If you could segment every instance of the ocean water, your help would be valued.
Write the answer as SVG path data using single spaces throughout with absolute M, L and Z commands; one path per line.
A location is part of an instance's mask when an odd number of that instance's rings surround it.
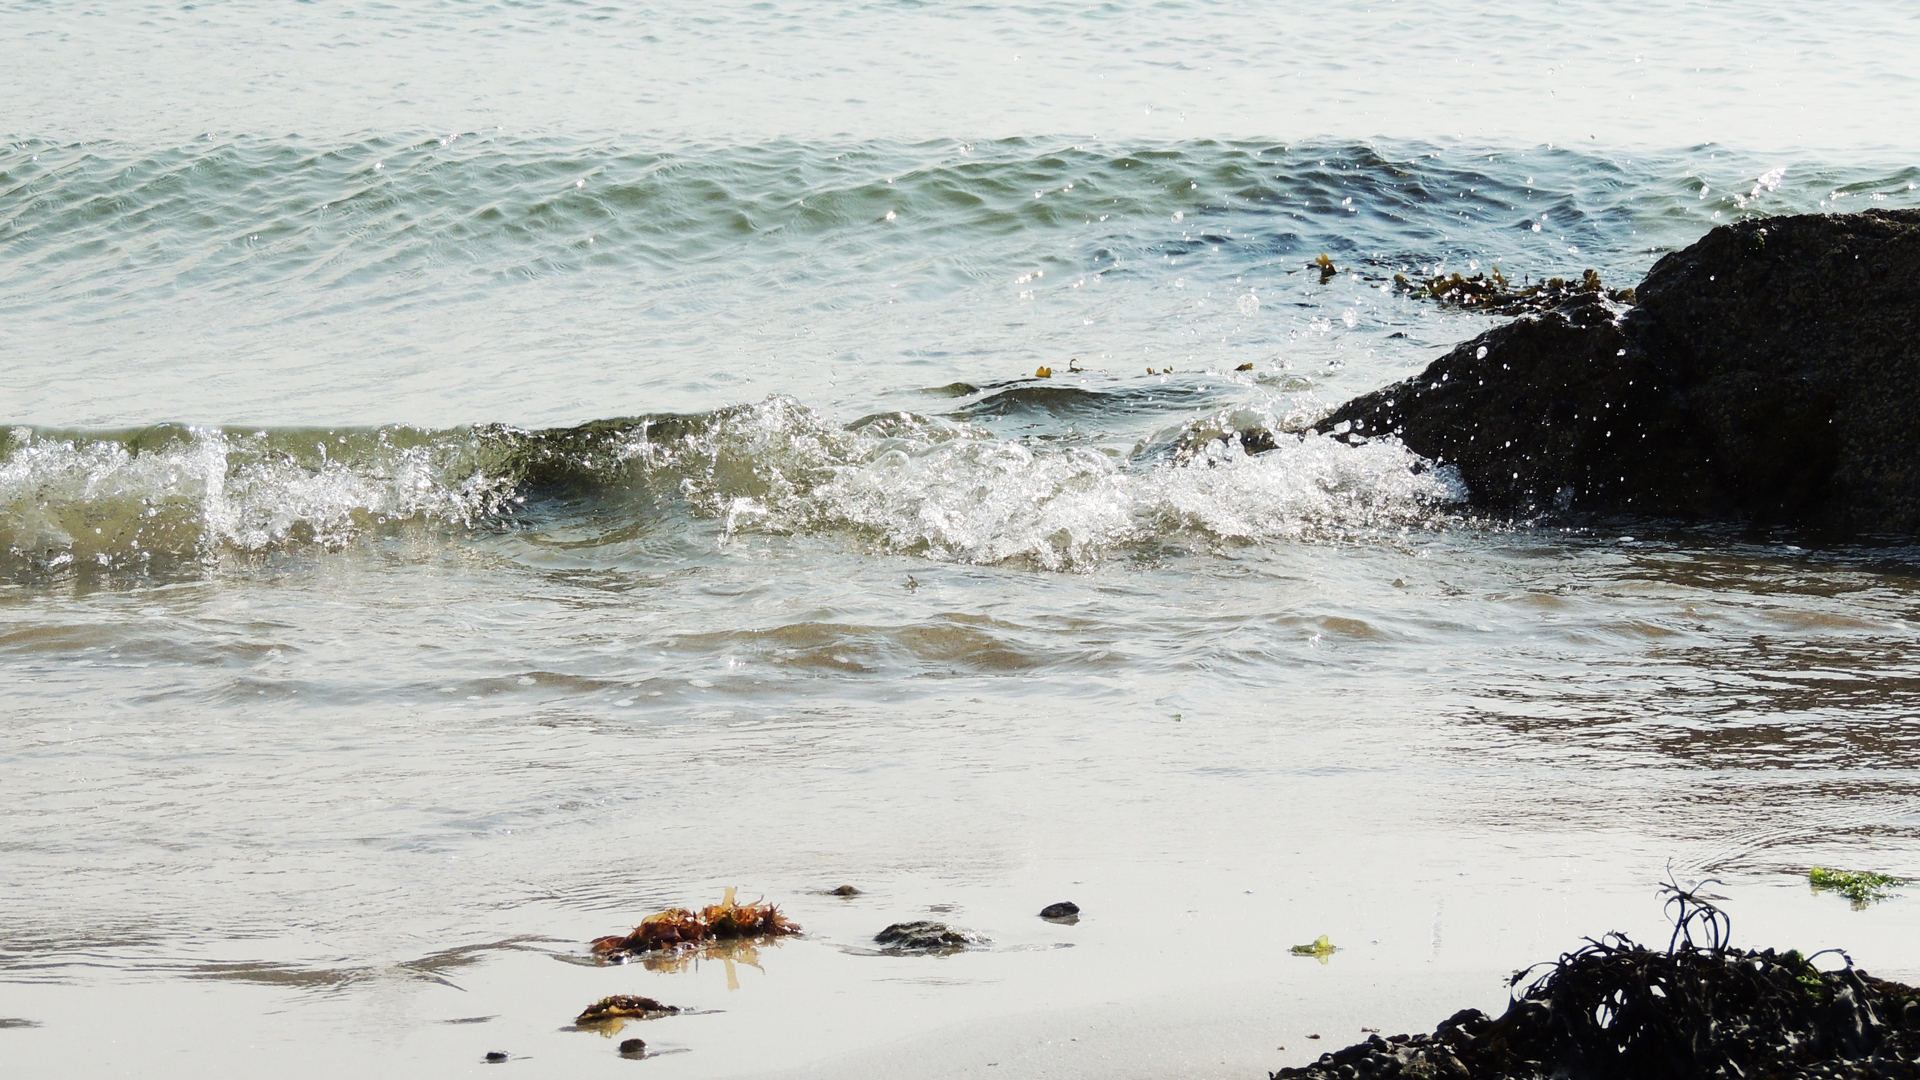
M 645 9 L 583 3 L 267 4 L 0 4 L 0 1016 L 0 1066 L 23 1075 L 608 1073 L 639 1068 L 681 1076 L 1258 1076 L 1385 1028 L 1423 1030 L 1463 1005 L 1498 1008 L 1510 973 L 1611 929 L 1665 941 L 1658 883 L 1716 878 L 1739 944 L 1844 949 L 1877 975 L 1920 980 L 1920 909 L 1904 894 L 1859 910 L 1804 885 L 1811 864 L 1920 873 L 1920 551 L 1648 521 L 1598 530 L 1476 516 L 1458 479 L 1386 441 L 1356 448 L 1297 433 L 1258 457 L 1207 439 L 1259 427 L 1295 432 L 1342 400 L 1407 375 L 1493 321 L 1395 292 L 1393 274 L 1579 275 L 1621 287 L 1716 224 L 1752 215 L 1920 206 L 1914 22 L 1889 5 L 1136 5 L 720 4 Z M 661 965 L 593 966 L 584 942 L 731 887 L 780 903 L 805 936 Z M 629 1025 L 653 1057 L 638 1064 L 569 1020 L 605 993 L 645 993 L 693 1012 Z M 875 956 L 872 933 L 913 917 L 963 925 L 991 943 L 948 957 Z M 1287 951 L 1324 933 L 1342 948 L 1323 964 Z M 1034 915 L 1063 898 L 1085 911 L 1070 927 Z

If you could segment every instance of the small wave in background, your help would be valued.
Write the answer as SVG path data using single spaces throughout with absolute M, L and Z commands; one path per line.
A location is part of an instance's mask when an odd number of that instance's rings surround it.
M 45 426 L 473 424 L 572 425 L 603 416 L 706 411 L 786 393 L 845 418 L 896 407 L 919 388 L 959 381 L 982 385 L 1072 362 L 1117 373 L 1282 365 L 1343 397 L 1372 388 L 1481 324 L 1421 310 L 1382 291 L 1381 277 L 1499 266 L 1511 278 L 1573 275 L 1590 266 L 1628 285 L 1661 253 L 1741 214 L 1916 204 L 1914 168 L 1746 155 L 1716 147 L 1642 155 L 1545 146 L 1475 149 L 1418 142 L 1191 142 L 1120 144 L 1072 140 L 764 142 L 741 145 L 470 130 L 425 137 L 220 136 L 169 146 L 20 137 L 0 147 L 0 303 L 16 363 L 4 421 Z M 1325 281 L 1301 269 L 1323 252 L 1350 273 Z

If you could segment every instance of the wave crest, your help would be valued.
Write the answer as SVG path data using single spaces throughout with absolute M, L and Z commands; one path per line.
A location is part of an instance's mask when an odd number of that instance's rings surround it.
M 894 412 L 839 425 L 790 397 L 699 414 L 632 418 L 540 431 L 495 426 L 443 431 L 403 428 L 239 432 L 170 426 L 114 435 L 74 436 L 15 428 L 0 445 L 0 550 L 15 569 L 105 568 L 130 570 L 305 546 L 336 547 L 402 527 L 588 534 L 576 547 L 616 543 L 639 528 L 708 530 L 722 547 L 747 534 L 847 535 L 880 551 L 975 564 L 1024 563 L 1049 570 L 1087 569 L 1120 551 L 1172 541 L 1199 545 L 1352 538 L 1434 523 L 1466 494 L 1456 474 L 1429 465 L 1390 439 L 1355 447 L 1310 434 L 1281 435 L 1275 449 L 1250 457 L 1233 438 L 1171 459 L 1143 444 L 1132 452 L 1048 437 L 1006 439 L 963 419 Z

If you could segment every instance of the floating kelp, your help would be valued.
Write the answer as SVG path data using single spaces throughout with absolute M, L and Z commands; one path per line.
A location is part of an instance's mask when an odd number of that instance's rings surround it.
M 1271 1077 L 1404 1076 L 1541 1080 L 1553 1076 L 1653 1080 L 1692 1080 L 1704 1077 L 1913 1077 L 1920 1050 L 1920 989 L 1871 978 L 1842 953 L 1843 970 L 1822 973 L 1798 952 L 1746 951 L 1726 947 L 1727 917 L 1694 893 L 1673 887 L 1670 902 L 1680 906 L 1674 937 L 1665 951 L 1647 949 L 1614 932 L 1562 957 L 1520 994 L 1497 1021 L 1471 1009 L 1456 1013 L 1429 1035 L 1370 1036 L 1367 1041 L 1323 1056 L 1315 1064 L 1271 1073 Z M 1518 987 L 1530 974 L 1521 971 L 1512 982 Z
M 604 998 L 587 1007 L 575 1020 L 576 1025 L 590 1026 L 628 1018 L 642 1019 L 680 1013 L 680 1009 L 648 997 L 632 995 L 613 995 Z
M 1557 277 L 1516 287 L 1495 267 L 1488 273 L 1464 277 L 1460 274 L 1439 275 L 1423 280 L 1411 280 L 1398 273 L 1393 278 L 1395 289 L 1417 298 L 1431 298 L 1441 303 L 1504 315 L 1514 315 L 1547 311 L 1582 294 L 1599 295 L 1616 302 L 1631 304 L 1636 299 L 1632 288 L 1610 290 L 1605 288 L 1597 271 L 1588 268 L 1578 283 Z
M 1848 898 L 1856 909 L 1864 908 L 1870 902 L 1886 898 L 1893 889 L 1909 883 L 1904 879 L 1873 871 L 1843 871 L 1814 867 L 1808 873 L 1809 884 L 1817 891 L 1835 891 Z
M 682 908 L 669 909 L 647 917 L 629 933 L 595 939 L 590 946 L 594 953 L 609 959 L 623 959 L 635 955 L 665 951 L 704 942 L 798 934 L 802 928 L 781 916 L 776 906 L 760 902 L 741 904 L 736 902 L 734 887 L 728 887 L 721 902 L 696 912 Z

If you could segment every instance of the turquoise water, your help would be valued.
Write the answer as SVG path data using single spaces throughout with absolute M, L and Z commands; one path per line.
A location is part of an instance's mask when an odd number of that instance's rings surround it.
M 1598 532 L 1475 517 L 1458 479 L 1395 446 L 1285 437 L 1274 453 L 1190 455 L 1196 435 L 1294 429 L 1493 324 L 1392 290 L 1392 274 L 1601 275 L 1618 287 L 1716 224 L 1750 215 L 1920 206 L 1909 64 L 1920 28 L 1883 5 L 1461 8 L 1169 4 L 1083 7 L 721 4 L 686 10 L 564 4 L 0 5 L 0 850 L 0 1060 L 30 1073 L 463 1073 L 491 1049 L 544 1076 L 642 1067 L 681 1075 L 1263 1075 L 1382 1023 L 1409 1030 L 1502 998 L 1504 975 L 1610 928 L 1660 939 L 1657 880 L 1717 876 L 1743 943 L 1847 949 L 1876 975 L 1920 977 L 1911 897 L 1856 911 L 1803 885 L 1812 863 L 1920 874 L 1913 707 L 1920 676 L 1913 551 L 1649 523 Z M 584 942 L 667 906 L 708 904 L 728 885 L 781 902 L 808 936 L 671 970 L 585 967 Z M 566 1021 L 612 992 L 645 993 L 701 1012 L 633 1026 L 663 1055 L 641 1067 Z M 918 916 L 953 920 L 994 943 L 947 959 L 867 956 L 882 925 Z M 1325 967 L 1285 951 L 1325 932 L 1344 948 Z M 1088 915 L 1062 928 L 1033 913 L 1069 897 Z
M 158 147 L 16 139 L 0 156 L 8 253 L 0 288 L 18 356 L 13 422 L 110 427 L 170 421 L 205 424 L 562 424 L 660 411 L 704 411 L 783 393 L 836 413 L 924 405 L 915 392 L 956 382 L 990 385 L 1070 363 L 1129 376 L 1172 365 L 1177 371 L 1353 369 L 1315 384 L 1336 397 L 1372 386 L 1474 326 L 1383 295 L 1380 280 L 1319 282 L 1301 269 L 1322 252 L 1371 279 L 1404 269 L 1497 267 L 1514 276 L 1564 276 L 1592 266 L 1625 284 L 1656 257 L 1735 215 L 1914 203 L 1915 167 L 1888 160 L 1846 166 L 1701 148 L 1648 156 L 1529 146 L 1485 152 L 1423 142 L 1147 142 L 1128 145 L 1027 138 L 980 143 L 864 141 L 711 145 L 481 131 L 425 139 L 217 137 Z

